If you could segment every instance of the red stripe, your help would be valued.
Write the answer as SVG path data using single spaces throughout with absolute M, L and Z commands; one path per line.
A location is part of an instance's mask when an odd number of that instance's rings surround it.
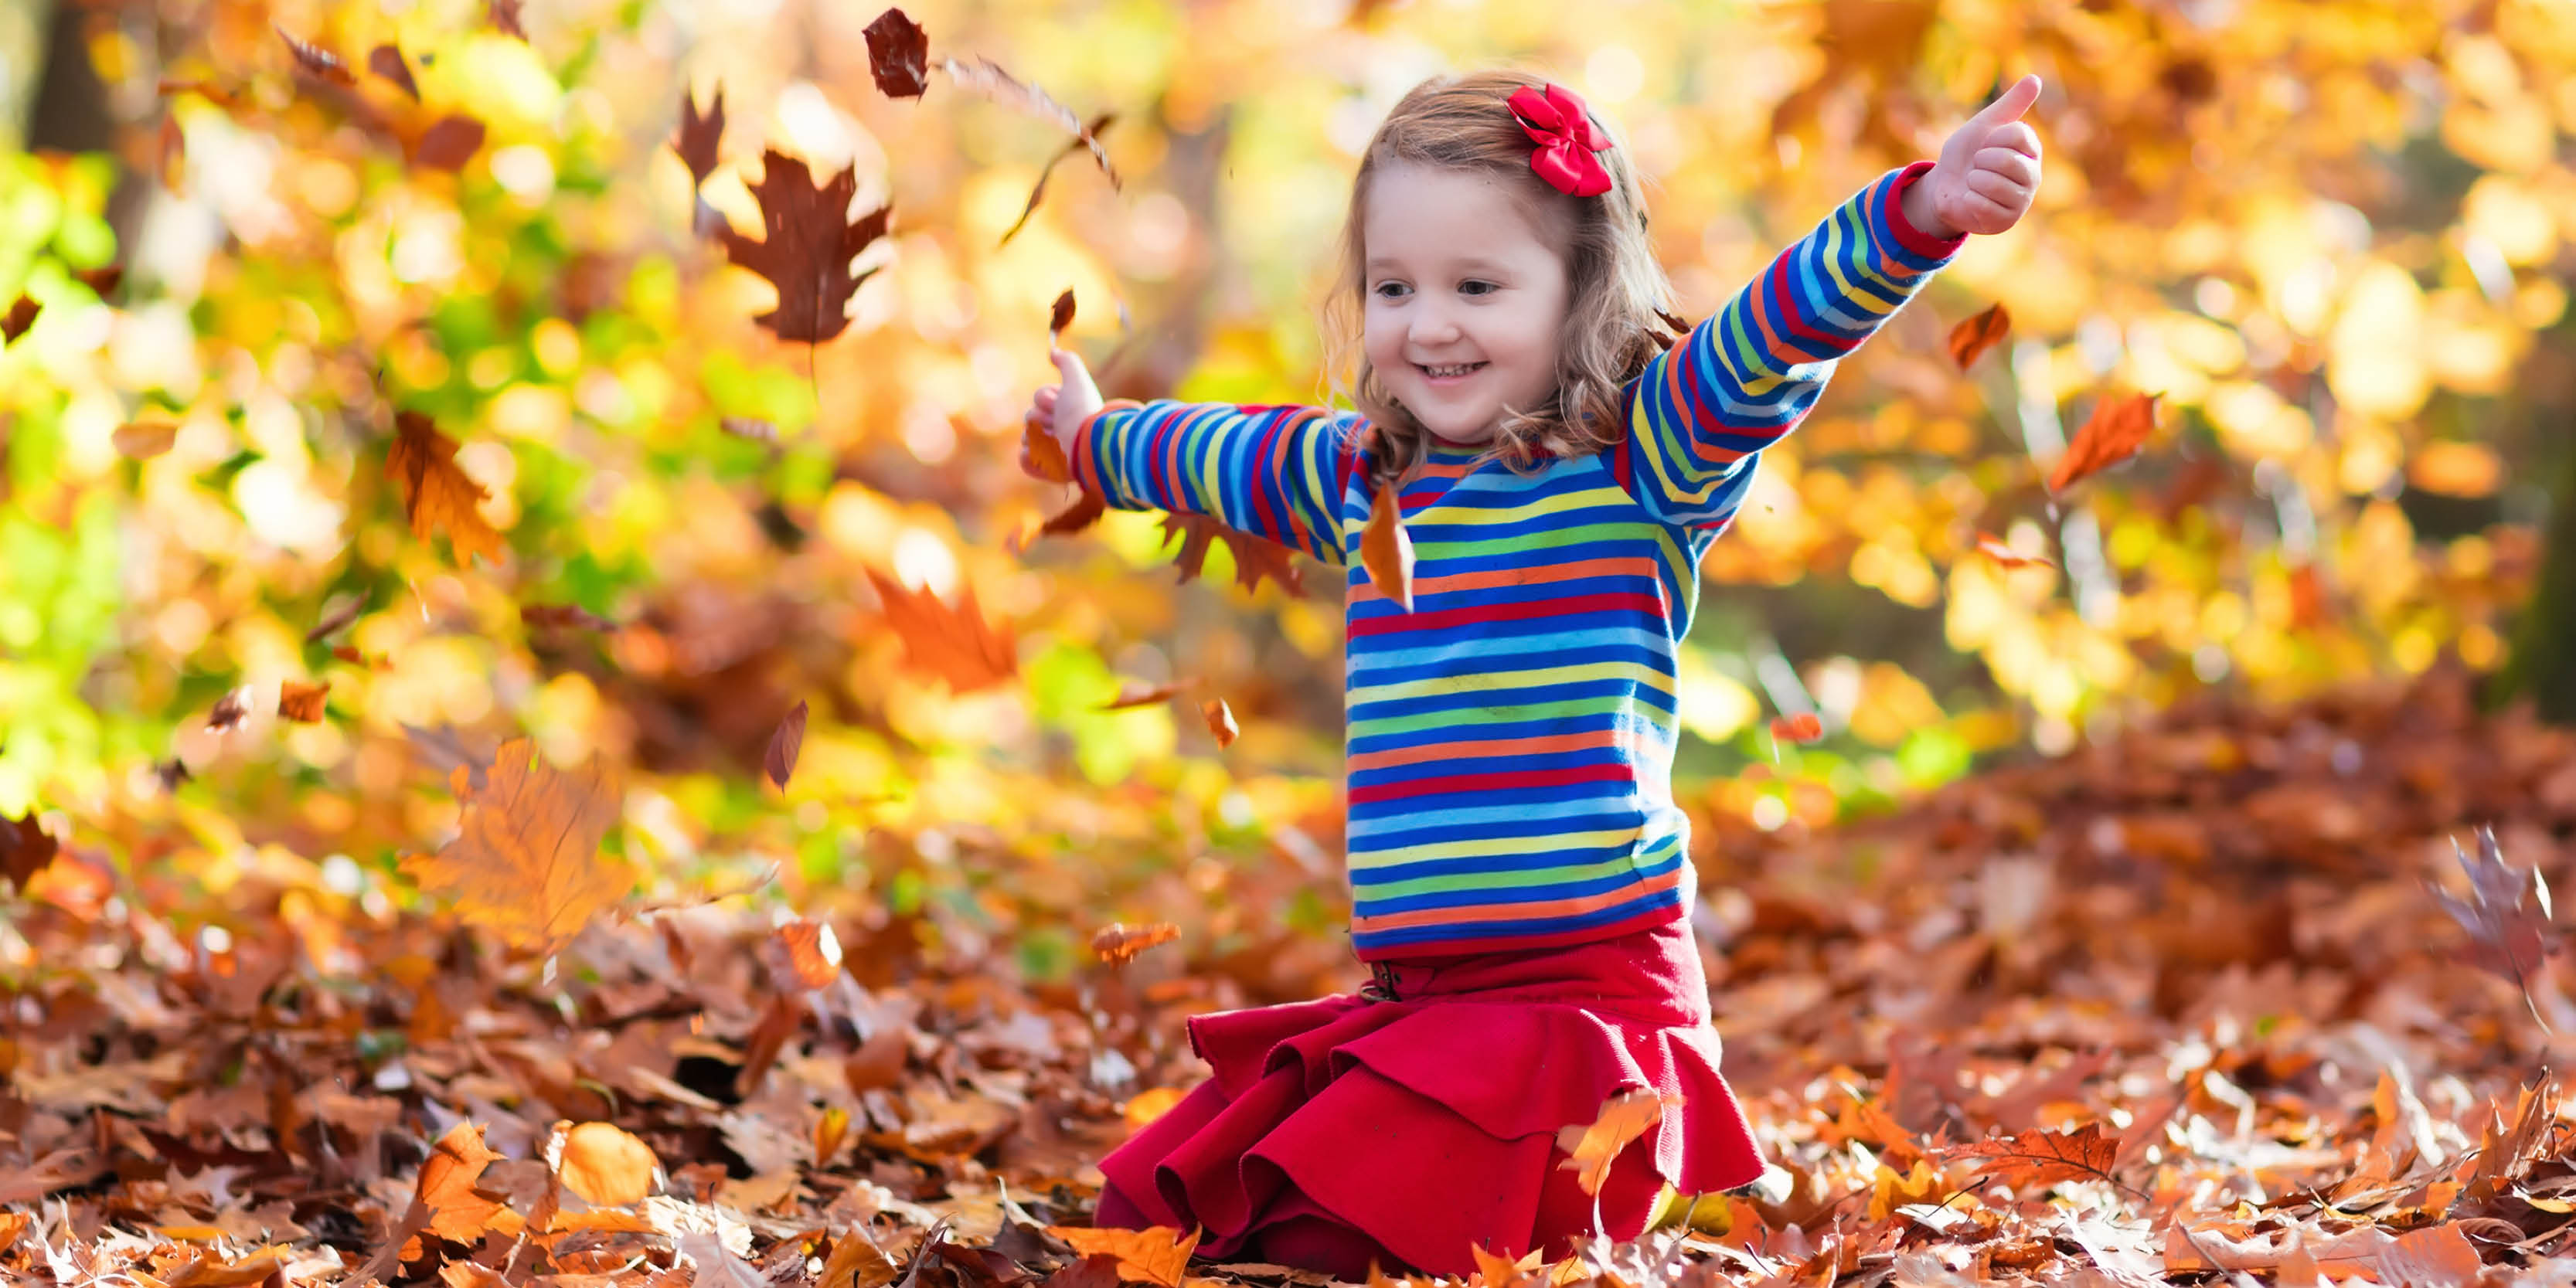
M 1819 356 L 1773 354 L 1774 358 L 1793 357 L 1796 362 L 1819 361 L 1825 357 L 1840 356 L 1849 352 L 1854 342 L 1812 328 L 1800 318 L 1795 310 L 1790 265 L 1800 246 L 1783 252 L 1763 278 L 1762 290 L 1768 313 L 1779 324 L 1775 332 L 1813 341 L 1819 348 Z
M 1277 454 L 1286 436 L 1287 417 L 1273 422 L 1262 436 L 1254 456 L 1254 475 L 1247 481 L 1246 490 L 1260 527 L 1256 529 L 1263 536 L 1279 535 L 1282 539 L 1293 540 L 1296 534 L 1292 526 L 1282 522 L 1270 503 L 1269 490 L 1262 481 L 1266 478 L 1281 478 L 1283 495 L 1289 486 L 1277 464 Z
M 1677 905 L 1650 909 L 1631 918 L 1601 926 L 1531 935 L 1471 936 L 1445 940 L 1411 941 L 1383 946 L 1357 948 L 1356 955 L 1361 961 L 1406 960 L 1556 948 L 1614 938 L 1683 918 L 1688 912 L 1687 898 Z
M 1516 772 L 1455 774 L 1348 788 L 1348 803 L 1356 805 L 1467 791 L 1485 791 L 1556 786 L 1593 782 L 1635 782 L 1634 765 L 1615 763 Z
M 1552 618 L 1628 609 L 1654 618 L 1662 612 L 1655 596 L 1637 593 L 1602 593 L 1528 603 L 1481 605 L 1408 613 L 1399 612 L 1351 621 L 1348 633 L 1352 638 L 1419 631 L 1436 631 L 1467 625 Z

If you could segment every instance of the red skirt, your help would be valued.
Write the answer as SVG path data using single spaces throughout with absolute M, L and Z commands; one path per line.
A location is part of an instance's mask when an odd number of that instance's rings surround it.
M 1684 1102 L 1619 1155 L 1599 1196 L 1600 1232 L 1622 1240 L 1642 1232 L 1665 1185 L 1690 1195 L 1753 1181 L 1763 1166 L 1740 1106 L 1720 1074 L 1720 1040 L 1710 1021 L 1705 978 L 1685 920 L 1660 927 L 1573 948 L 1383 963 L 1377 988 L 1393 999 L 1338 994 L 1318 1001 L 1205 1015 L 1189 1021 L 1192 1045 L 1214 1075 L 1103 1160 L 1102 1226 L 1202 1228 L 1201 1255 L 1300 1266 L 1359 1281 L 1371 1263 L 1459 1277 L 1476 1270 L 1471 1245 L 1515 1260 L 1533 1248 L 1561 1257 L 1572 1240 L 1594 1234 L 1594 1208 L 1554 1145 L 1560 1127 L 1591 1123 L 1613 1092 L 1645 1086 Z

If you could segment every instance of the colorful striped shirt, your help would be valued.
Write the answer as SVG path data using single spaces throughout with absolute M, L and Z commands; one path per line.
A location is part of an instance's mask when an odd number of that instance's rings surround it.
M 1346 569 L 1347 857 L 1356 952 L 1364 960 L 1534 949 L 1607 939 L 1684 916 L 1693 895 L 1686 819 L 1669 783 L 1677 735 L 1676 652 L 1695 615 L 1700 558 L 1742 503 L 1760 451 L 1785 435 L 1812 405 L 1836 363 L 1893 315 L 1965 239 L 1935 240 L 1905 222 L 1897 199 L 1928 162 L 1885 175 L 1835 212 L 1626 386 L 1630 431 L 1619 448 L 1583 458 L 1549 458 L 1527 476 L 1476 450 L 1433 439 L 1426 460 L 1399 488 L 1400 509 L 1416 555 L 1410 612 L 1378 590 L 1356 553 L 1371 512 L 1360 416 L 1309 407 L 1115 401 L 1084 423 L 1071 454 L 1078 480 L 1112 507 L 1199 513 Z

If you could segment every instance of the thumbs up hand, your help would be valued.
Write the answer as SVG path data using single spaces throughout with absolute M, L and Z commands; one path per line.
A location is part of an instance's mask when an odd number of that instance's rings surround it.
M 1944 240 L 1965 233 L 1994 234 L 2009 230 L 2028 211 L 2041 180 L 2041 147 L 2034 129 L 2021 119 L 2040 94 L 2040 78 L 2027 74 L 1948 137 L 1932 170 L 1907 188 L 1900 202 L 1906 219 L 1928 236 Z

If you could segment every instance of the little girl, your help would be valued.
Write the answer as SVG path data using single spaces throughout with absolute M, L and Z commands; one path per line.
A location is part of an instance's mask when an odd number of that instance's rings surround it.
M 1056 351 L 1062 384 L 1037 391 L 1031 415 L 1064 446 L 1079 484 L 1110 507 L 1199 513 L 1347 568 L 1347 858 L 1356 950 L 1375 978 L 1359 995 L 1196 1017 L 1189 1034 L 1214 1076 L 1103 1161 L 1102 1226 L 1204 1228 L 1201 1253 L 1364 1277 L 1373 1263 L 1461 1277 L 1474 1271 L 1473 1244 L 1510 1259 L 1594 1233 L 1594 1207 L 1555 1142 L 1623 1089 L 1652 1088 L 1680 1104 L 1617 1157 L 1597 1198 L 1601 1234 L 1631 1239 L 1681 1196 L 1745 1185 L 1763 1170 L 1748 1124 L 1723 1078 L 1702 965 L 1687 925 L 1694 894 L 1685 816 L 1672 799 L 1676 650 L 1696 611 L 1701 556 L 1738 510 L 1759 454 L 1809 409 L 1839 358 L 1866 339 L 1975 233 L 2003 232 L 2027 211 L 2040 178 L 2039 141 L 2021 118 L 2040 90 L 2028 76 L 1952 135 L 1940 154 L 1875 180 L 1668 351 L 1655 338 L 1672 291 L 1651 252 L 1638 178 L 1616 131 L 1565 87 L 1489 71 L 1426 81 L 1398 102 L 1365 151 L 1351 197 L 1332 318 L 1344 347 L 1358 311 L 1357 415 L 1308 407 L 1116 401 L 1105 406 L 1081 360 Z M 1357 553 L 1380 487 L 1393 486 L 1416 557 L 1408 607 L 1374 580 Z

